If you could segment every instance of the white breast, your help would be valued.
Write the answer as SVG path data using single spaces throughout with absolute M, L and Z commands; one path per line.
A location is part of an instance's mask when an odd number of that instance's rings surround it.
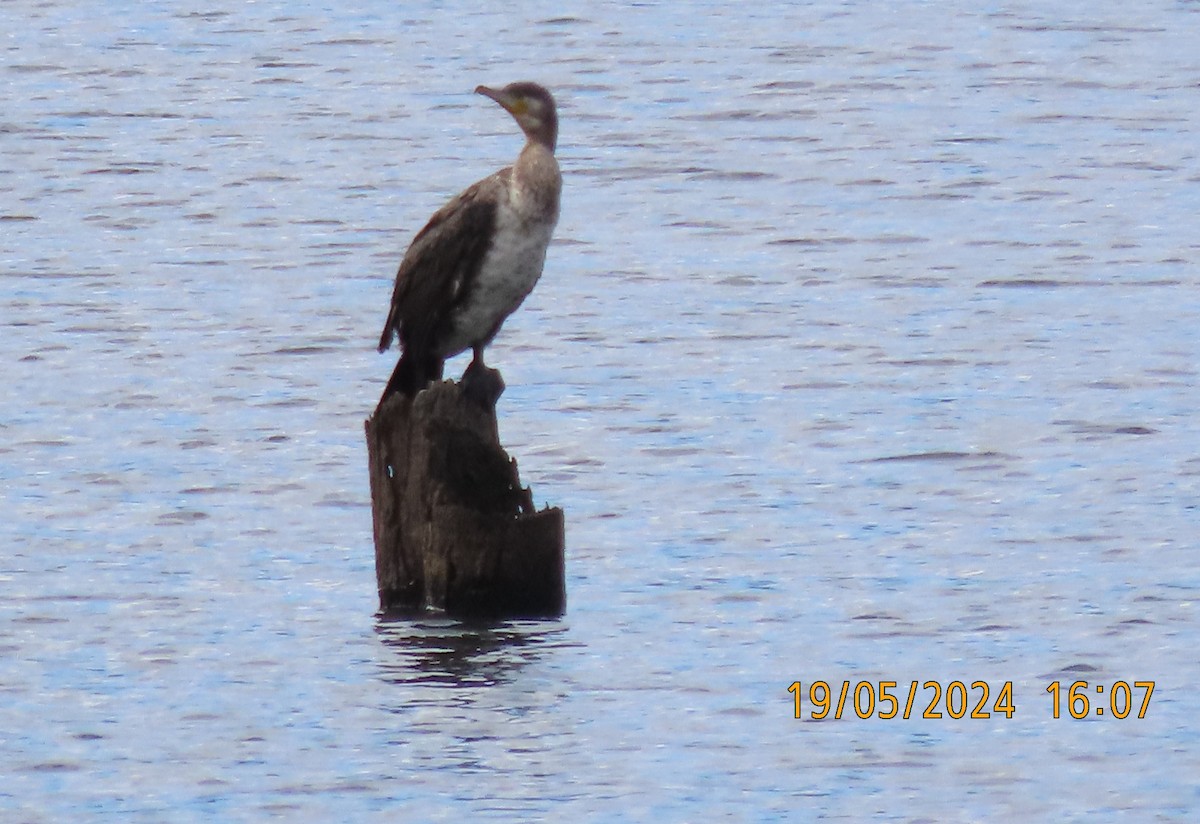
M 542 272 L 548 244 L 554 227 L 553 223 L 529 223 L 508 203 L 498 210 L 493 243 L 487 253 L 467 301 L 458 307 L 453 316 L 453 331 L 444 344 L 444 357 L 451 357 L 478 343 L 487 343 L 510 313 L 516 310 L 535 286 Z

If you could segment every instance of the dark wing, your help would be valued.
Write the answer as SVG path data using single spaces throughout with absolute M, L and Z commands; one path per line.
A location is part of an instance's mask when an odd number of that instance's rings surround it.
M 379 352 L 385 351 L 390 345 L 393 334 L 398 334 L 403 348 L 421 356 L 428 352 L 436 338 L 439 328 L 479 271 L 491 241 L 499 198 L 505 195 L 507 169 L 471 186 L 436 212 L 424 228 L 417 234 L 405 255 L 397 273 L 390 309 L 379 342 Z

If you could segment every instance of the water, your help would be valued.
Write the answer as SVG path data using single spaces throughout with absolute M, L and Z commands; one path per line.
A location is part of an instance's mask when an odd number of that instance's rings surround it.
M 223 4 L 202 12 L 181 4 L 4 3 L 0 90 L 0 263 L 5 391 L 0 403 L 0 756 L 4 821 L 763 820 L 1190 820 L 1200 808 L 1196 645 L 1200 479 L 1195 215 L 1200 211 L 1198 3 L 868 4 L 633 6 L 534 4 L 492 13 L 468 4 Z M 510 386 L 500 405 L 502 435 L 537 497 L 567 511 L 569 611 L 563 620 L 480 626 L 377 618 L 362 424 L 392 367 L 373 351 L 397 261 L 411 235 L 446 197 L 516 155 L 516 128 L 473 87 L 540 79 L 560 98 L 565 209 L 544 280 L 490 352 Z M 934 681 L 1013 683 L 1013 717 L 816 721 L 793 719 L 791 682 Z M 1146 718 L 1053 718 L 1048 684 L 1156 682 Z

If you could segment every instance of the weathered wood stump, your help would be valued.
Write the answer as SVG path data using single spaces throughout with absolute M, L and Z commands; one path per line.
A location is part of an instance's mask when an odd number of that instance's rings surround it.
M 531 490 L 521 487 L 516 464 L 500 446 L 495 406 L 464 394 L 462 384 L 443 380 L 410 398 L 398 392 L 385 399 L 365 423 L 371 489 L 377 580 L 381 610 L 388 612 L 439 609 L 460 616 L 516 617 L 560 615 L 565 609 L 564 520 L 561 508 L 535 510 Z

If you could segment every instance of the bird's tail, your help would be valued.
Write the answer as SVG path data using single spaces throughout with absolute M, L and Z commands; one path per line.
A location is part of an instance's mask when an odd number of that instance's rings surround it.
M 407 349 L 402 355 L 396 365 L 381 398 L 381 403 L 395 393 L 400 392 L 409 397 L 413 397 L 427 386 L 429 382 L 442 379 L 443 363 L 437 357 L 422 356 Z

